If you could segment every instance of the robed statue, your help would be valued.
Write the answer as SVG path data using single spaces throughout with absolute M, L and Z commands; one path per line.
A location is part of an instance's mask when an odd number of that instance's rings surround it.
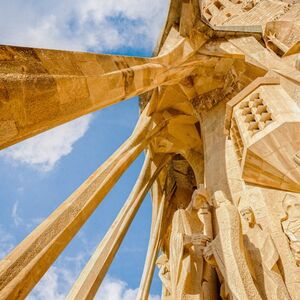
M 179 209 L 173 214 L 172 225 L 170 240 L 170 258 L 169 263 L 170 267 L 171 293 L 172 299 L 203 299 L 203 290 L 202 286 L 203 272 L 203 250 L 210 238 L 203 234 L 204 224 L 199 220 L 198 211 L 206 200 L 206 196 L 203 190 L 195 190 L 190 203 L 186 209 Z
M 297 266 L 300 266 L 300 197 L 292 194 L 287 194 L 283 201 L 283 208 L 286 214 L 285 218 L 282 220 L 282 224 L 283 230 L 289 240 L 290 247 L 295 259 Z
M 279 258 L 279 254 L 277 250 L 270 234 L 264 230 L 262 228 L 256 221 L 255 215 L 253 209 L 250 207 L 244 207 L 240 212 L 246 226 L 244 226 L 244 236 L 243 234 L 245 248 L 249 267 L 256 286 L 262 298 L 267 299 L 288 300 L 290 297 L 285 285 L 278 266 Z

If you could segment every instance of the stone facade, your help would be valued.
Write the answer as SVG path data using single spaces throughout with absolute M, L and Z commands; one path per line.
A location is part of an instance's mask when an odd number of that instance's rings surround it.
M 145 163 L 135 186 L 124 206 L 69 293 L 68 299 L 93 299 L 145 195 L 151 188 L 153 206 L 151 231 L 147 256 L 137 300 L 147 300 L 155 265 L 159 267 L 163 287 L 162 300 L 201 299 L 300 299 L 300 24 L 300 2 L 285 0 L 171 0 L 168 17 L 160 40 L 152 58 L 139 58 L 4 46 L 0 46 L 0 149 L 88 113 L 137 95 L 141 96 L 141 116 L 130 138 L 62 204 L 0 263 L 0 299 L 24 299 L 94 211 L 122 174 L 142 151 L 146 151 Z

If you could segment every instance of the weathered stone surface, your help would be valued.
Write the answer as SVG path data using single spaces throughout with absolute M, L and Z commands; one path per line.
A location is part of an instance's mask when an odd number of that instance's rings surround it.
M 156 261 L 163 285 L 162 300 L 205 299 L 285 299 L 299 300 L 300 278 L 299 195 L 300 189 L 300 20 L 300 2 L 285 0 L 171 0 L 169 13 L 165 28 L 153 58 L 139 58 L 3 46 L 0 47 L 0 149 L 90 112 L 140 94 L 142 113 L 133 135 L 81 187 L 11 253 L 0 263 L 0 299 L 23 299 L 47 270 L 94 210 L 124 171 L 143 149 L 147 148 L 147 174 L 143 171 L 139 181 L 117 218 L 69 294 L 69 299 L 91 299 L 95 294 L 147 190 L 151 187 L 153 201 L 152 224 L 148 252 L 137 299 L 147 300 Z M 171 157 L 168 164 L 162 163 L 165 156 Z

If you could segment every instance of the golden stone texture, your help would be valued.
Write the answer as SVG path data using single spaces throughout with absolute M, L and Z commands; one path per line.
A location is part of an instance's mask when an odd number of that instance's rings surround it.
M 196 299 L 300 299 L 300 59 L 300 2 L 285 0 L 171 0 L 168 19 L 153 58 L 128 57 L 5 46 L 0 46 L 0 149 L 8 146 L 73 119 L 136 95 L 140 95 L 141 115 L 134 131 L 127 141 L 39 226 L 5 258 L 0 263 L 0 299 L 24 299 L 98 206 L 123 173 L 142 151 L 146 151 L 145 163 L 138 180 L 123 208 L 70 291 L 68 299 L 93 299 L 134 217 L 148 190 L 152 191 L 152 222 L 148 250 L 137 299 L 147 300 L 155 266 L 159 267 L 159 275 L 162 281 L 162 300 Z

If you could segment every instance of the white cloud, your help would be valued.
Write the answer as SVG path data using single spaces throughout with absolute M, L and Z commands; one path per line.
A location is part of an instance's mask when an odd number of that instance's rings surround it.
M 74 276 L 74 272 L 64 269 L 66 268 L 51 267 L 39 283 L 30 294 L 27 298 L 27 300 L 63 300 L 66 296 L 75 279 Z M 136 300 L 138 289 L 130 289 L 127 284 L 123 281 L 116 279 L 107 276 L 103 282 L 94 300 Z M 158 300 L 161 298 L 156 295 L 149 295 L 149 300 Z
M 15 242 L 14 238 L 8 231 L 4 229 L 2 225 L 0 223 L 0 260 L 5 256 L 13 249 Z
M 89 127 L 91 120 L 91 116 L 85 116 L 48 131 L 11 147 L 0 152 L 0 156 L 1 156 L 11 161 L 31 166 L 40 171 L 46 172 L 52 170 L 59 159 L 71 153 L 74 143 L 84 136 Z M 17 207 L 16 205 L 15 210 L 16 212 Z
M 93 49 L 99 51 L 107 51 L 119 49 L 125 46 L 128 47 L 148 49 L 153 46 L 158 36 L 165 18 L 168 4 L 168 1 L 156 0 L 88 0 L 84 1 L 80 0 L 68 0 L 62 1 L 58 0 L 46 1 L 31 1 L 15 0 L 0 5 L 0 27 L 6 29 L 1 31 L 0 36 L 1 43 L 30 46 L 61 49 L 84 50 Z M 12 20 L 18 20 L 18 23 Z
M 27 298 L 27 300 L 64 300 L 66 295 L 65 286 L 69 286 L 74 279 L 72 273 L 66 270 L 55 267 L 51 267 L 31 293 Z
M 65 0 L 33 1 L 13 0 L 0 3 L 0 25 L 2 29 L 0 33 L 0 44 L 6 44 L 72 50 L 93 50 L 99 52 L 108 52 L 122 49 L 122 47 L 130 47 L 134 49 L 151 49 L 154 45 L 165 18 L 168 1 L 156 0 L 84 0 Z M 84 135 L 89 126 L 90 118 L 86 117 L 35 137 L 1 152 L 0 156 L 16 162 L 33 166 L 38 170 L 46 172 L 52 170 L 58 160 L 72 151 L 73 144 Z
M 130 289 L 125 282 L 120 280 L 107 277 L 103 282 L 102 286 L 100 288 L 98 293 L 95 298 L 95 300 L 136 300 L 138 289 Z M 159 296 L 155 295 L 156 296 L 150 295 L 149 296 L 148 300 L 159 300 L 160 298 Z

